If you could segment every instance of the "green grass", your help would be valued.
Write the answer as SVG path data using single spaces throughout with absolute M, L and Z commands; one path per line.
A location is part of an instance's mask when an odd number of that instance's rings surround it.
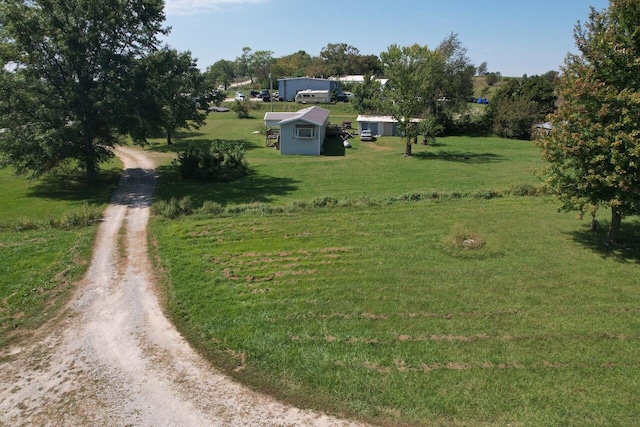
M 51 218 L 59 218 L 71 210 L 78 209 L 86 203 L 93 205 L 105 205 L 109 200 L 118 181 L 121 170 L 121 164 L 114 160 L 114 162 L 103 166 L 99 183 L 95 185 L 89 185 L 82 181 L 82 176 L 71 175 L 61 176 L 50 176 L 31 181 L 22 176 L 16 176 L 12 170 L 7 168 L 0 168 L 0 196 L 2 200 L 0 207 L 0 227 L 5 227 L 20 221 L 42 221 Z
M 74 285 L 86 270 L 97 226 L 66 226 L 95 212 L 104 208 L 110 199 L 121 169 L 121 164 L 115 162 L 105 166 L 99 186 L 88 186 L 74 176 L 44 178 L 36 181 L 28 181 L 23 177 L 15 176 L 11 170 L 0 168 L 0 257 L 3 261 L 0 267 L 0 346 L 17 337 L 23 336 L 51 318 L 67 300 Z
M 354 148 L 338 155 L 314 157 L 283 156 L 264 146 L 263 136 L 251 133 L 261 129 L 264 108 L 243 122 L 230 115 L 212 115 L 205 128 L 185 135 L 173 148 L 154 141 L 149 150 L 170 154 L 191 144 L 206 145 L 211 138 L 231 139 L 244 144 L 253 175 L 234 183 L 202 185 L 180 181 L 170 167 L 162 167 L 157 199 L 190 196 L 196 208 L 209 200 L 228 208 L 221 217 L 189 217 L 173 221 L 155 218 L 151 226 L 167 288 L 167 307 L 182 332 L 215 363 L 244 382 L 294 403 L 389 425 L 633 425 L 640 411 L 637 355 L 639 350 L 637 264 L 640 259 L 640 223 L 636 217 L 624 221 L 625 247 L 603 246 L 601 234 L 588 232 L 588 220 L 578 221 L 574 214 L 561 214 L 543 197 L 509 197 L 510 190 L 537 184 L 533 171 L 539 164 L 539 154 L 530 142 L 483 138 L 440 138 L 435 146 L 415 146 L 414 158 L 404 159 L 402 142 L 396 138 L 381 138 L 373 144 L 353 141 Z M 311 206 L 326 195 L 341 202 L 331 207 L 293 209 L 297 205 Z M 330 115 L 333 122 L 356 117 L 344 105 Z M 440 194 L 431 200 L 403 203 L 401 195 Z M 254 204 L 252 213 L 238 205 Z
M 155 195 L 162 200 L 190 195 L 197 207 L 207 200 L 213 200 L 224 205 L 256 202 L 282 204 L 295 200 L 306 200 L 322 196 L 358 198 L 364 195 L 379 197 L 391 197 L 418 191 L 441 191 L 462 193 L 480 190 L 504 191 L 518 185 L 538 185 L 532 169 L 540 165 L 540 153 L 529 141 L 513 141 L 495 138 L 473 138 L 459 137 L 439 138 L 435 146 L 415 145 L 413 159 L 404 158 L 404 142 L 396 137 L 381 137 L 375 143 L 361 142 L 356 138 L 350 140 L 354 148 L 344 149 L 339 141 L 330 141 L 333 151 L 343 155 L 313 157 L 299 156 L 282 156 L 274 149 L 265 148 L 264 134 L 253 134 L 264 127 L 263 117 L 268 105 L 257 104 L 262 108 L 252 112 L 254 119 L 240 120 L 230 113 L 211 114 L 206 126 L 199 130 L 183 134 L 179 141 L 168 147 L 161 139 L 152 141 L 149 150 L 164 152 L 184 151 L 190 144 L 197 146 L 207 145 L 212 138 L 224 138 L 244 144 L 252 173 L 248 178 L 233 183 L 204 186 L 182 182 L 171 167 L 161 167 L 162 175 L 167 177 L 160 182 Z M 331 122 L 339 123 L 343 120 L 355 120 L 356 116 L 347 103 L 322 107 L 332 108 Z M 276 107 L 301 108 L 292 103 L 277 103 Z
M 490 200 L 470 199 L 394 204 L 376 207 L 325 208 L 297 214 L 243 215 L 214 219 L 155 220 L 153 227 L 163 265 L 171 278 L 170 311 L 183 331 L 215 360 L 241 379 L 297 403 L 389 423 L 478 425 L 485 424 L 541 425 L 632 424 L 637 417 L 639 329 L 636 257 L 596 251 L 598 238 L 587 231 L 587 221 L 578 222 L 573 215 L 560 214 L 539 199 L 510 197 Z M 469 236 L 484 244 L 469 250 L 463 240 Z M 636 231 L 640 225 L 632 221 L 626 228 Z
M 68 298 L 70 290 L 86 269 L 95 233 L 96 227 L 82 227 L 73 229 L 58 229 L 54 228 L 24 231 L 0 231 L 0 256 L 3 260 L 0 270 L 0 346 L 12 338 L 15 333 L 22 334 L 39 326 L 55 314 Z
M 150 230 L 166 290 L 168 311 L 187 338 L 216 364 L 245 383 L 299 405 L 389 425 L 634 425 L 640 412 L 637 396 L 640 392 L 637 266 L 640 259 L 640 220 L 625 218 L 622 231 L 627 243 L 619 247 L 602 245 L 603 234 L 588 232 L 588 220 L 577 221 L 574 214 L 561 214 L 543 197 L 510 197 L 510 190 L 537 184 L 532 172 L 539 164 L 539 154 L 531 143 L 490 138 L 440 138 L 435 146 L 414 146 L 415 158 L 404 158 L 402 142 L 396 138 L 381 138 L 373 144 L 352 140 L 353 149 L 343 150 L 334 143 L 329 157 L 286 157 L 264 146 L 262 117 L 270 104 L 259 104 L 249 120 L 238 120 L 232 113 L 211 115 L 203 129 L 180 133 L 170 148 L 160 139 L 152 141 L 147 150 L 163 160 L 156 199 L 190 196 L 196 208 L 208 201 L 222 204 L 228 211 L 221 217 L 192 216 L 172 221 L 154 217 Z M 16 224 L 44 224 L 79 210 L 85 201 L 101 207 L 108 201 L 117 167 L 101 193 L 66 178 L 29 183 L 0 170 L 0 257 L 0 346 L 54 316 L 87 265 L 95 228 L 38 227 L 20 232 Z M 191 144 L 204 146 L 216 137 L 244 144 L 253 174 L 237 182 L 202 185 L 179 180 L 169 163 L 176 153 Z M 326 207 L 287 209 L 297 204 L 311 205 L 324 197 L 363 202 Z M 356 119 L 350 105 L 331 105 L 331 122 Z M 284 207 L 277 215 L 264 208 L 240 214 L 245 203 Z M 418 202 L 399 202 L 415 193 L 443 195 Z M 301 108 L 294 104 L 276 103 L 277 110 Z

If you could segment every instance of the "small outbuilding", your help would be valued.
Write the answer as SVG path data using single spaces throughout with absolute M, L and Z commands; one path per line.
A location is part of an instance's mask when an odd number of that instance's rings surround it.
M 325 139 L 329 122 L 329 111 L 316 106 L 313 106 L 296 112 L 267 112 L 264 118 L 265 124 L 268 129 L 275 127 L 280 127 L 280 136 L 279 147 L 281 155 L 320 155 Z
M 358 133 L 361 133 L 365 129 L 370 130 L 374 136 L 399 136 L 397 125 L 398 121 L 391 116 L 381 116 L 359 115 L 356 120 L 358 124 Z

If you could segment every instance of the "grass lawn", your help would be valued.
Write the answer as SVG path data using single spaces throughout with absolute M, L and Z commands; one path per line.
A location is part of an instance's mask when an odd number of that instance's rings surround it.
M 482 425 L 536 425 L 633 424 L 640 408 L 638 312 L 637 258 L 603 253 L 586 244 L 598 242 L 573 215 L 561 214 L 538 198 L 511 198 L 487 200 L 473 199 L 311 210 L 297 214 L 245 215 L 213 219 L 155 220 L 153 230 L 162 264 L 171 281 L 170 310 L 183 332 L 213 359 L 241 379 L 297 403 L 389 423 Z M 473 249 L 467 248 L 466 239 L 479 244 Z M 640 225 L 632 221 L 627 228 L 636 230 Z
M 54 315 L 67 299 L 74 284 L 82 275 L 87 267 L 97 226 L 87 227 L 73 227 L 51 226 L 52 222 L 62 221 L 66 218 L 82 215 L 84 203 L 100 210 L 106 206 L 117 183 L 122 164 L 116 162 L 105 165 L 100 184 L 93 188 L 72 177 L 45 178 L 29 182 L 23 177 L 15 176 L 11 170 L 0 168 L 0 258 L 4 261 L 0 267 L 0 345 L 37 327 Z
M 274 149 L 266 149 L 264 135 L 255 133 L 264 128 L 263 116 L 269 106 L 258 102 L 259 110 L 252 110 L 252 119 L 240 120 L 232 113 L 211 114 L 206 126 L 198 130 L 184 133 L 170 147 L 162 140 L 153 140 L 149 148 L 152 152 L 171 153 L 185 150 L 189 145 L 206 146 L 212 138 L 228 139 L 245 145 L 252 173 L 248 178 L 233 183 L 202 185 L 182 182 L 169 165 L 161 168 L 163 178 L 157 187 L 156 198 L 165 199 L 189 195 L 197 207 L 207 199 L 226 205 L 250 203 L 266 203 L 281 204 L 296 200 L 306 200 L 321 196 L 358 198 L 364 196 L 383 198 L 419 191 L 432 192 L 465 193 L 481 191 L 504 191 L 523 185 L 538 185 L 532 169 L 540 165 L 540 154 L 531 142 L 506 140 L 497 138 L 477 138 L 459 137 L 439 138 L 435 146 L 415 145 L 413 159 L 404 158 L 404 142 L 396 137 L 383 137 L 374 142 L 360 142 L 357 137 L 350 140 L 354 148 L 344 149 L 339 141 L 329 141 L 329 149 L 337 155 L 315 157 L 295 156 L 282 156 Z M 355 128 L 355 114 L 347 103 L 322 107 L 332 109 L 331 121 L 338 124 L 343 120 L 352 120 Z M 303 108 L 297 103 L 276 103 L 276 107 L 292 109 Z
M 203 129 L 186 134 L 170 148 L 156 140 L 148 149 L 168 155 L 191 144 L 204 145 L 213 137 L 244 143 L 253 175 L 233 183 L 204 185 L 180 181 L 169 166 L 161 167 L 157 198 L 190 196 L 197 207 L 207 199 L 229 207 L 250 203 L 266 203 L 279 206 L 326 197 L 364 201 L 361 205 L 292 210 L 276 214 L 245 213 L 220 217 L 189 217 L 171 221 L 155 217 L 150 228 L 167 291 L 168 309 L 182 332 L 215 363 L 243 381 L 294 403 L 389 425 L 632 425 L 640 412 L 638 305 L 637 271 L 640 224 L 637 218 L 626 218 L 622 230 L 629 240 L 624 248 L 602 246 L 602 234 L 588 232 L 588 220 L 577 221 L 575 214 L 561 214 L 545 198 L 512 196 L 484 199 L 485 194 L 510 194 L 508 190 L 537 184 L 532 172 L 539 164 L 539 154 L 529 142 L 484 138 L 440 138 L 436 146 L 415 146 L 415 158 L 404 158 L 401 140 L 383 137 L 374 143 L 351 142 L 355 147 L 337 155 L 316 157 L 283 156 L 264 146 L 263 136 L 251 133 L 262 128 L 263 108 L 246 121 L 229 114 L 212 115 Z M 400 203 L 390 198 L 418 192 L 448 196 L 426 201 Z M 334 122 L 356 117 L 343 105 L 330 118 Z

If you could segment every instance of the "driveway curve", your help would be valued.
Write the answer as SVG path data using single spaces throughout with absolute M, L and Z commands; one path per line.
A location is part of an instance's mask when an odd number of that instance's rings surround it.
M 141 150 L 121 147 L 115 151 L 124 163 L 125 169 L 118 188 L 100 226 L 90 266 L 74 297 L 61 317 L 44 327 L 38 339 L 0 350 L 0 425 L 23 426 L 39 425 L 175 426 L 353 426 L 357 424 L 288 406 L 236 383 L 213 368 L 192 349 L 163 314 L 156 295 L 148 258 L 146 229 L 155 181 L 154 164 Z

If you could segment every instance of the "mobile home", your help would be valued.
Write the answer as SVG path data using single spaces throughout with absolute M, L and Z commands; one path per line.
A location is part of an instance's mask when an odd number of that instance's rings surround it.
M 295 102 L 305 104 L 331 103 L 331 93 L 327 90 L 304 90 L 298 92 L 295 97 Z
M 316 106 L 311 106 L 296 112 L 266 112 L 264 119 L 267 128 L 276 127 L 280 128 L 279 150 L 282 155 L 320 155 L 326 137 L 330 111 Z

